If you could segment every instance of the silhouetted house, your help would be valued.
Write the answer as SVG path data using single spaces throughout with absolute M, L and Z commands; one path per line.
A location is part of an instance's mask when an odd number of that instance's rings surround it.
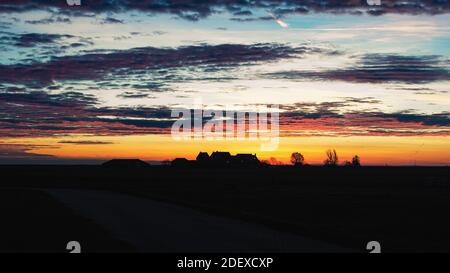
M 207 152 L 201 152 L 197 155 L 196 160 L 189 160 L 185 158 L 177 158 L 172 161 L 171 165 L 175 167 L 221 167 L 247 167 L 260 166 L 261 163 L 256 156 L 256 154 L 239 154 L 232 156 L 229 152 L 225 152 L 215 151 L 209 156 Z
M 260 162 L 256 156 L 256 153 L 255 155 L 251 154 L 238 154 L 232 157 L 232 163 L 234 166 L 247 167 L 256 166 L 260 165 Z
M 107 167 L 128 167 L 126 168 L 135 167 L 147 167 L 151 165 L 148 163 L 138 159 L 112 159 L 102 164 L 102 166 Z
M 171 162 L 171 166 L 176 167 L 188 167 L 193 165 L 193 162 L 185 158 L 176 158 Z
M 211 165 L 218 167 L 229 166 L 232 162 L 232 157 L 230 153 L 228 152 L 222 152 L 216 151 L 211 154 L 210 159 Z
M 204 165 L 208 164 L 210 159 L 209 154 L 206 152 L 200 152 L 196 158 L 196 162 L 199 164 Z

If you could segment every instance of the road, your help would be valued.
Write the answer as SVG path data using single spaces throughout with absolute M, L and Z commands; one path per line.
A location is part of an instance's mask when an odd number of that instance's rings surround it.
M 274 230 L 258 225 L 212 215 L 192 209 L 133 196 L 103 191 L 84 190 L 48 189 L 47 192 L 76 212 L 100 225 L 115 237 L 131 245 L 139 252 L 236 252 L 240 253 L 253 252 L 345 252 L 348 250 L 339 247 L 293 234 Z M 81 243 L 83 238 L 78 238 Z

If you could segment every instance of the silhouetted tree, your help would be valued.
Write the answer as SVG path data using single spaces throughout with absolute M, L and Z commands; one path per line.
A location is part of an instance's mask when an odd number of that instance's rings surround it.
M 357 155 L 355 155 L 352 159 L 352 163 L 351 163 L 353 167 L 360 167 L 361 165 L 360 161 L 360 157 Z
M 324 162 L 324 165 L 327 166 L 337 166 L 339 160 L 338 157 L 337 153 L 334 149 L 332 150 L 327 150 L 326 153 L 327 158 L 326 159 Z
M 304 157 L 301 153 L 297 152 L 295 152 L 291 154 L 291 160 L 290 158 L 291 163 L 295 166 L 300 166 L 304 165 Z
M 266 161 L 271 165 L 283 165 L 283 162 L 279 161 L 274 157 L 272 157 L 268 160 Z
M 281 161 L 278 161 L 275 157 L 271 157 L 271 158 L 267 160 L 263 160 L 261 164 L 274 166 L 279 165 L 283 165 L 285 164 Z
M 262 166 L 271 166 L 270 162 L 268 161 L 270 160 L 262 160 L 261 163 Z

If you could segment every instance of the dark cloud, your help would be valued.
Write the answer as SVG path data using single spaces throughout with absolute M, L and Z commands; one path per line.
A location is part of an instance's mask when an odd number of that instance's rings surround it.
M 132 39 L 131 38 L 133 37 L 129 36 L 121 35 L 123 36 L 116 36 L 112 38 L 117 41 Z
M 108 17 L 104 19 L 101 22 L 101 24 L 123 24 L 124 22 L 123 20 L 117 19 L 113 17 Z
M 163 31 L 152 31 L 152 34 L 155 35 L 163 35 L 168 33 L 164 31 Z
M 130 99 L 143 98 L 147 98 L 151 97 L 150 94 L 145 93 L 141 92 L 132 92 L 128 91 L 118 95 L 118 97 L 128 99 L 126 98 Z
M 57 143 L 66 144 L 84 145 L 105 145 L 114 144 L 113 142 L 97 141 L 70 141 L 66 140 L 64 141 L 60 141 Z
M 35 33 L 27 33 L 23 34 L 15 34 L 9 37 L 9 39 L 14 43 L 12 44 L 18 47 L 33 47 L 40 44 L 52 44 L 63 38 L 71 38 L 74 36 L 68 35 L 53 34 Z
M 285 118 L 305 118 L 313 119 L 329 117 L 345 120 L 356 116 L 359 120 L 366 119 L 373 120 L 375 126 L 377 121 L 389 119 L 402 123 L 419 123 L 423 125 L 436 126 L 450 126 L 450 112 L 446 112 L 431 114 L 422 114 L 416 113 L 412 110 L 408 111 L 403 111 L 391 113 L 386 113 L 379 111 L 360 110 L 356 111 L 351 110 L 347 107 L 357 107 L 360 109 L 368 105 L 373 105 L 382 104 L 382 101 L 379 100 L 372 97 L 344 97 L 336 101 L 331 101 L 318 103 L 310 102 L 301 102 L 297 103 L 280 105 L 280 109 L 284 111 L 279 116 Z M 357 125 L 357 123 L 353 123 L 353 125 Z
M 297 103 L 280 105 L 280 109 L 283 110 L 281 116 L 285 118 L 298 118 L 315 119 L 327 117 L 338 118 L 344 118 L 347 112 L 346 108 L 356 106 L 361 107 L 365 105 L 370 105 L 381 104 L 382 102 L 372 97 L 354 98 L 356 97 L 344 97 L 337 101 L 319 102 L 321 103 L 309 102 L 299 102 Z
M 75 42 L 77 43 L 71 43 L 69 46 L 69 47 L 74 48 L 83 47 L 87 45 L 83 43 Z
M 0 159 L 33 159 L 33 158 L 37 159 L 37 158 L 41 159 L 46 158 L 53 158 L 53 156 L 44 154 L 39 154 L 31 152 L 32 150 L 42 148 L 47 148 L 50 146 L 40 145 L 19 144 L 9 143 L 0 143 Z
M 27 89 L 23 87 L 11 86 L 0 86 L 0 88 L 6 92 L 10 93 L 11 92 L 25 92 L 26 90 Z
M 251 16 L 253 13 L 251 11 L 247 10 L 239 10 L 241 11 L 237 11 L 232 14 L 235 16 Z
M 174 121 L 171 115 L 171 107 L 99 107 L 90 96 L 77 93 L 73 94 L 64 93 L 56 95 L 47 94 L 43 92 L 38 94 L 33 92 L 29 94 L 17 93 L 1 94 L 0 99 L 0 137 L 30 137 L 67 136 L 75 134 L 94 134 L 98 136 L 145 134 L 168 134 Z M 327 135 L 331 132 L 335 135 L 368 135 L 372 134 L 381 135 L 445 135 L 450 133 L 450 113 L 421 114 L 408 111 L 392 113 L 384 113 L 380 111 L 353 111 L 346 107 L 370 105 L 375 105 L 380 102 L 372 97 L 360 98 L 346 97 L 336 101 L 317 103 L 298 103 L 281 106 L 280 123 L 282 134 Z M 79 144 L 89 145 L 110 143 L 79 142 L 68 140 L 65 144 Z
M 357 104 L 380 104 L 383 102 L 380 100 L 376 99 L 373 97 L 365 97 L 361 98 L 351 97 L 342 97 L 343 101 L 348 105 Z
M 53 56 L 63 54 L 65 50 L 82 47 L 91 46 L 94 44 L 91 38 L 87 38 L 79 36 L 68 35 L 47 33 L 15 33 L 4 31 L 0 31 L 0 47 L 6 52 L 18 50 L 20 54 L 12 54 L 10 60 L 14 60 L 15 63 L 30 63 L 39 61 L 48 60 Z
M 429 114 L 418 113 L 414 111 L 403 111 L 390 113 L 386 113 L 376 109 L 377 108 L 362 110 L 350 110 L 355 106 L 359 109 L 361 109 L 367 106 L 380 104 L 382 102 L 371 97 L 362 98 L 346 97 L 336 101 L 317 103 L 301 102 L 292 104 L 280 105 L 280 127 L 284 135 L 327 136 L 345 136 L 368 135 L 404 136 L 423 135 L 450 135 L 450 112 L 445 112 Z
M 450 113 L 448 112 L 439 113 L 427 115 L 410 113 L 400 112 L 395 113 L 378 113 L 366 114 L 367 116 L 387 118 L 392 118 L 404 123 L 420 123 L 426 125 L 446 126 L 450 126 Z
M 118 108 L 101 108 L 91 109 L 91 111 L 97 115 L 112 115 L 122 119 L 129 118 L 152 118 L 159 119 L 170 118 L 171 113 L 171 109 L 168 107 L 153 107 L 155 108 L 147 107 L 136 107 L 132 108 L 124 107 Z
M 244 22 L 261 21 L 267 21 L 274 20 L 274 18 L 270 16 L 263 16 L 259 17 L 244 17 L 246 18 L 234 17 L 230 18 L 231 21 Z
M 336 112 L 341 109 L 345 107 L 361 105 L 366 104 L 378 104 L 382 103 L 381 101 L 376 99 L 372 97 L 363 97 L 359 98 L 353 97 L 344 97 L 337 101 L 331 101 L 318 103 L 312 102 L 302 102 L 290 104 L 281 105 L 280 108 L 284 110 L 291 111 L 297 110 L 312 112 L 328 112 L 326 113 Z
M 32 92 L 28 93 L 0 93 L 0 137 L 36 137 L 75 134 L 118 135 L 147 134 L 155 134 L 169 131 L 173 121 L 170 116 L 170 109 L 163 107 L 147 108 L 143 107 L 133 108 L 113 108 L 97 107 L 96 101 L 90 96 L 79 93 L 70 92 L 52 95 L 44 92 Z
M 449 62 L 448 59 L 438 56 L 410 56 L 371 54 L 362 57 L 354 67 L 334 70 L 316 71 L 285 71 L 265 74 L 265 76 L 288 79 L 307 79 L 326 80 L 333 81 L 338 80 L 342 81 L 366 83 L 384 83 L 382 82 L 416 84 L 427 83 L 437 81 L 446 81 L 450 80 L 450 71 L 448 67 Z
M 294 7 L 286 8 L 276 8 L 272 11 L 276 16 L 281 17 L 285 15 L 294 14 L 305 14 L 309 12 L 311 8 L 306 6 L 292 6 Z M 347 9 L 341 9 L 336 7 L 336 8 L 330 10 L 330 12 L 335 13 L 341 10 L 347 12 L 351 12 L 350 7 L 347 11 Z M 324 10 L 320 9 L 319 11 L 323 12 Z
M 54 57 L 50 61 L 43 63 L 0 65 L 0 83 L 8 83 L 41 86 L 50 85 L 53 81 L 66 80 L 88 80 L 93 79 L 100 81 L 107 75 L 114 78 L 145 74 L 150 70 L 156 71 L 173 68 L 179 68 L 196 67 L 206 69 L 210 68 L 217 69 L 226 69 L 241 65 L 248 65 L 260 62 L 272 61 L 285 58 L 293 58 L 305 53 L 326 53 L 326 50 L 304 46 L 294 47 L 278 44 L 255 44 L 251 45 L 233 44 L 223 44 L 221 45 L 208 45 L 188 46 L 176 48 L 158 48 L 150 47 L 111 51 L 112 52 L 87 53 L 82 55 L 72 56 Z
M 0 22 L 0 28 L 3 29 L 7 29 L 11 27 L 12 25 L 12 23 L 10 22 Z
M 5 102 L 10 102 L 12 101 L 17 104 L 35 104 L 51 106 L 59 106 L 72 107 L 93 105 L 98 101 L 92 96 L 85 95 L 81 93 L 75 92 L 68 92 L 60 94 L 49 94 L 45 92 L 39 91 L 34 92 L 24 93 L 0 93 L 0 101 Z
M 126 0 L 107 0 L 83 1 L 82 5 L 78 7 L 71 7 L 66 4 L 64 0 L 57 1 L 53 0 L 3 0 L 0 4 L 0 12 L 20 12 L 41 9 L 58 9 L 61 13 L 74 14 L 110 12 L 138 11 L 152 13 L 164 13 L 173 14 L 183 19 L 194 21 L 204 18 L 212 14 L 228 10 L 236 15 L 249 16 L 250 9 L 257 8 L 273 11 L 274 15 L 281 16 L 288 14 L 318 12 L 338 14 L 358 14 L 364 11 L 371 15 L 380 15 L 389 13 L 406 14 L 442 14 L 450 12 L 450 1 L 446 0 L 381 0 L 381 6 L 369 6 L 366 0 L 305 0 L 301 1 L 275 0 L 231 0 L 227 1 L 219 0 L 192 1 L 184 0 L 175 1 L 163 0 L 139 0 L 134 1 Z
M 395 113 L 371 112 L 349 112 L 341 114 L 331 111 L 302 112 L 300 111 L 288 111 L 280 114 L 280 127 L 284 135 L 325 136 L 360 136 L 364 135 L 397 136 L 435 135 L 448 136 L 450 133 L 450 116 L 448 113 L 424 114 L 405 113 L 401 112 Z
M 72 23 L 71 19 L 67 17 L 55 16 L 53 16 L 53 17 L 36 20 L 26 20 L 25 23 L 30 24 L 36 25 L 40 24 L 44 24 L 61 23 L 68 23 L 66 24 Z

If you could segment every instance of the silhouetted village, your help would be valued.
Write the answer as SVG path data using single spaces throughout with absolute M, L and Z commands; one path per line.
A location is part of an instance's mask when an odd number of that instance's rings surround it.
M 162 165 L 169 165 L 173 167 L 185 168 L 189 167 L 226 168 L 226 167 L 241 168 L 277 165 L 288 166 L 275 160 L 261 161 L 257 158 L 256 154 L 240 153 L 231 156 L 230 152 L 216 151 L 210 155 L 206 152 L 199 152 L 195 160 L 189 160 L 185 158 L 176 158 L 171 161 L 164 161 Z M 147 162 L 137 159 L 113 159 L 102 164 L 105 167 L 144 167 L 151 166 Z M 325 167 L 334 167 L 339 165 L 339 159 L 336 150 L 326 150 L 326 158 L 323 163 Z M 310 165 L 305 162 L 304 156 L 299 152 L 295 152 L 291 154 L 290 160 L 291 166 L 297 167 Z M 345 161 L 342 166 L 353 167 L 360 167 L 361 165 L 359 156 L 355 155 L 351 161 Z
M 215 151 L 210 155 L 206 152 L 201 152 L 197 155 L 196 160 L 189 160 L 185 158 L 176 158 L 171 162 L 171 166 L 178 167 L 256 167 L 261 165 L 261 163 L 255 154 L 245 154 L 241 153 L 233 156 L 229 152 L 225 152 Z

